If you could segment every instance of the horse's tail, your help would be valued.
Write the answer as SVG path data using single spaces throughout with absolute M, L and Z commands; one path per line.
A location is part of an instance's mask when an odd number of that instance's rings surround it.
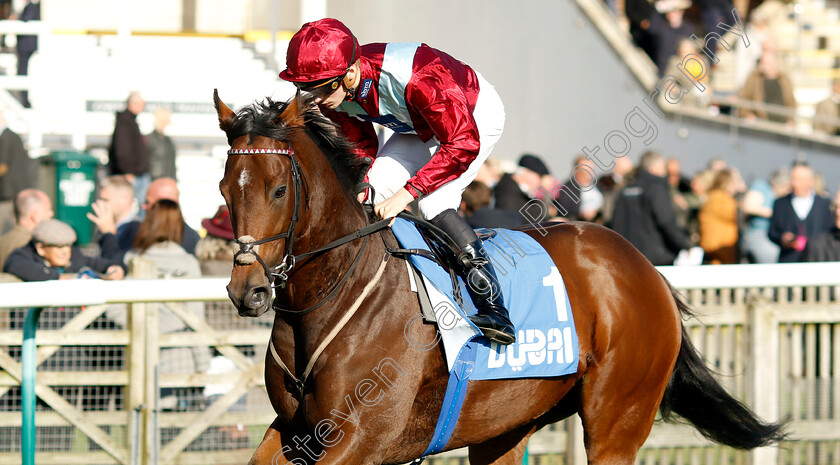
M 660 406 L 660 412 L 664 420 L 670 421 L 675 413 L 689 421 L 707 438 L 715 442 L 740 449 L 751 449 L 779 442 L 786 438 L 786 422 L 765 423 L 745 405 L 731 396 L 716 380 L 695 348 L 683 325 L 681 346 L 675 367 Z M 692 311 L 672 286 L 671 290 L 681 315 L 693 315 Z

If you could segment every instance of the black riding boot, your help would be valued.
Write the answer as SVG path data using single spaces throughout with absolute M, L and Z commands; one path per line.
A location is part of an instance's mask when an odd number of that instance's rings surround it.
M 451 236 L 461 250 L 458 257 L 460 265 L 459 273 L 466 282 L 468 292 L 477 308 L 477 314 L 469 317 L 472 322 L 490 339 L 500 344 L 506 345 L 515 342 L 514 326 L 510 320 L 508 310 L 504 307 L 494 267 L 483 249 L 482 244 L 471 227 L 452 209 L 443 212 L 432 219 L 432 223 L 444 230 Z

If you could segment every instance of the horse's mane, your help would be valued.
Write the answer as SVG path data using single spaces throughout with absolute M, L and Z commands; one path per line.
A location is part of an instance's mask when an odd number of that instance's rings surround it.
M 364 175 L 363 164 L 353 153 L 354 145 L 342 136 L 333 122 L 322 114 L 312 100 L 299 96 L 299 103 L 304 110 L 303 115 L 306 133 L 324 154 L 345 189 L 353 192 Z M 295 128 L 282 124 L 281 115 L 291 102 L 279 102 L 268 97 L 262 102 L 256 102 L 237 111 L 235 117 L 228 130 L 228 143 L 242 136 L 248 136 L 248 140 L 251 144 L 256 136 L 262 136 L 284 142 L 289 141 Z

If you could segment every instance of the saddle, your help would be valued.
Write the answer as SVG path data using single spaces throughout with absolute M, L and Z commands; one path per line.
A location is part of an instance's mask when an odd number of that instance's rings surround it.
M 407 249 L 398 247 L 388 248 L 388 252 L 393 255 L 405 257 L 412 255 L 422 256 L 435 262 L 445 269 L 450 276 L 453 288 L 458 288 L 458 276 L 456 270 L 466 265 L 465 261 L 468 259 L 461 251 L 452 238 L 445 231 L 426 220 L 416 215 L 403 211 L 396 216 L 412 223 L 416 226 L 429 250 L 418 248 Z M 424 321 L 431 323 L 436 322 L 426 290 L 418 288 L 418 295 L 423 313 Z M 483 242 L 496 236 L 497 232 L 491 229 L 483 228 L 475 230 L 479 240 Z M 419 287 L 423 287 L 419 272 L 416 266 L 411 260 L 406 260 L 410 265 L 413 282 L 417 282 Z M 461 308 L 466 308 L 459 292 L 455 293 L 454 298 Z M 372 208 L 366 203 L 365 207 L 369 218 L 373 217 Z

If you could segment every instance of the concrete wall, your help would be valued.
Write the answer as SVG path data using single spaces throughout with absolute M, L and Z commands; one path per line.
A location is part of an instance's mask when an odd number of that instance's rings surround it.
M 496 87 L 504 102 L 507 115 L 505 132 L 494 151 L 494 157 L 516 160 L 523 151 L 542 155 L 550 164 L 553 172 L 562 178 L 568 174 L 574 156 L 585 145 L 598 145 L 609 130 L 623 126 L 624 115 L 641 101 L 643 94 L 635 79 L 606 45 L 598 32 L 570 0 L 514 2 L 502 0 L 489 0 L 478 3 L 434 0 L 414 3 L 390 2 L 385 5 L 372 0 L 361 0 L 349 4 L 339 1 L 329 1 L 328 13 L 346 22 L 363 43 L 373 41 L 421 41 L 446 51 L 477 69 Z

